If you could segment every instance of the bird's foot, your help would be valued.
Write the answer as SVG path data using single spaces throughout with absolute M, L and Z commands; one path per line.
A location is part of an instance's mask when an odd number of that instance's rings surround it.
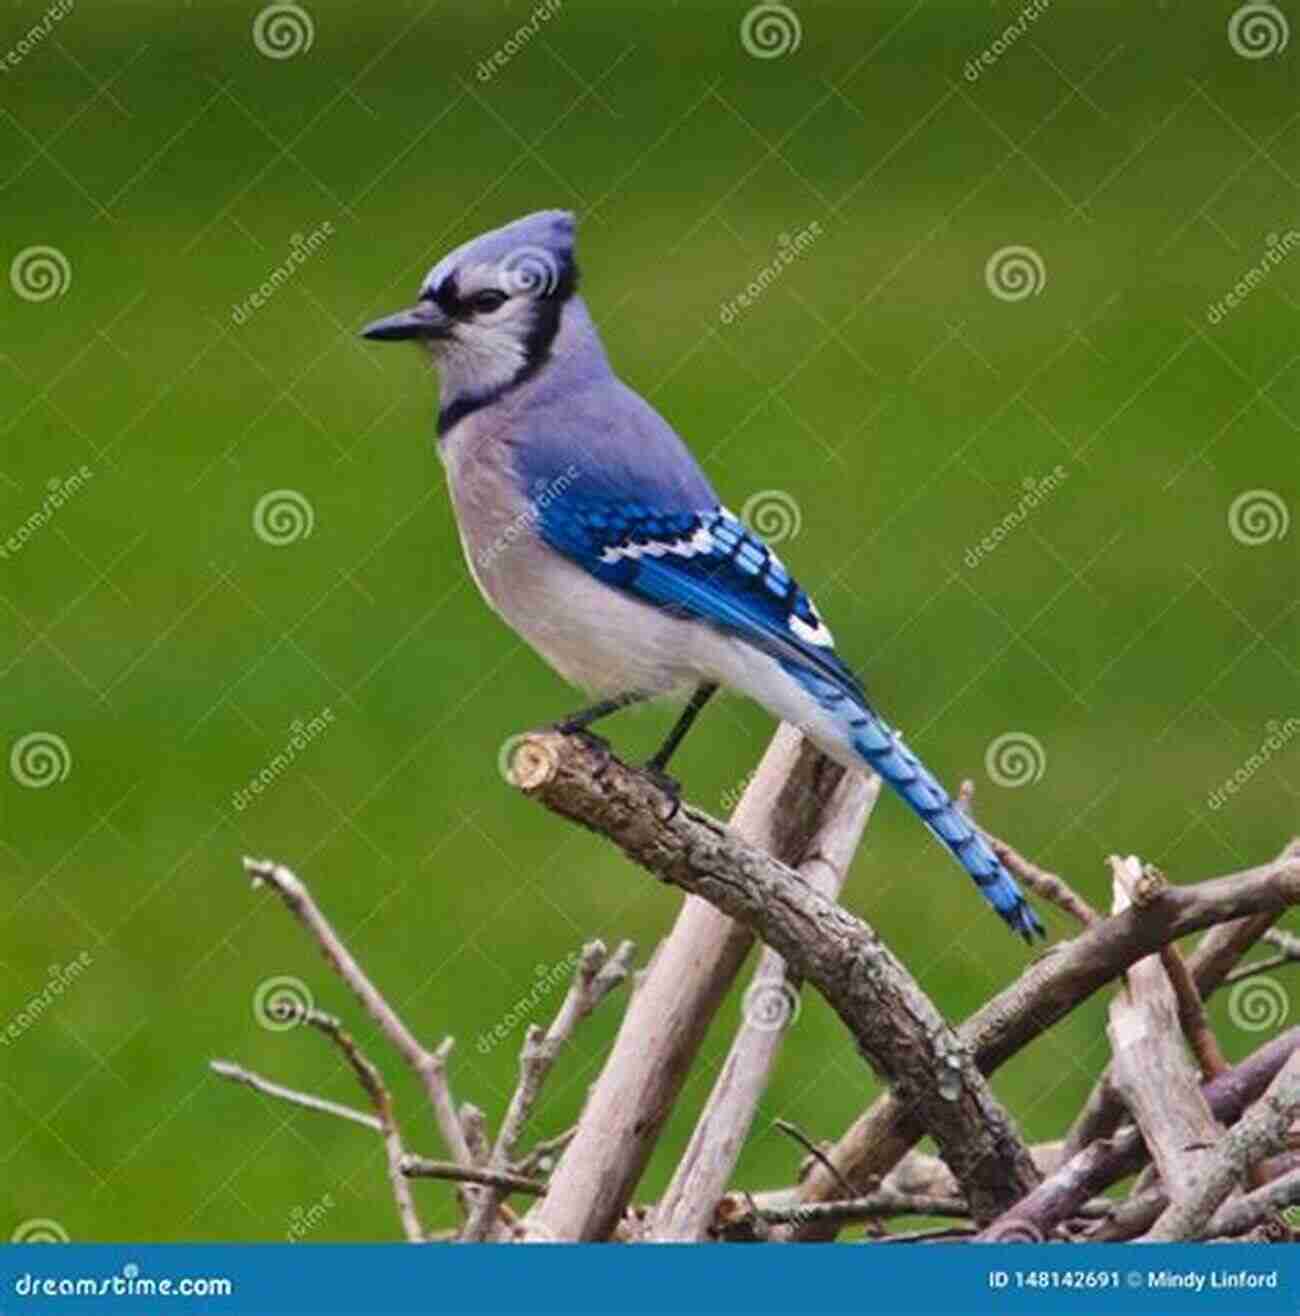
M 606 771 L 613 757 L 613 752 L 609 741 L 591 731 L 582 723 L 569 720 L 562 720 L 545 726 L 542 730 L 562 735 L 575 737 L 582 741 L 585 746 L 596 755 L 600 762 L 600 768 L 596 775 L 600 776 Z
M 671 807 L 662 821 L 670 821 L 680 809 L 682 788 L 681 783 L 652 759 L 641 766 L 639 770 L 643 776 L 647 777 L 667 798 Z

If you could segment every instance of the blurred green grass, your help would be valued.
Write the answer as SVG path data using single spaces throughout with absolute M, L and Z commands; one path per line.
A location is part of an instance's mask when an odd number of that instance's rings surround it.
M 1296 830 L 1300 741 L 1290 743 L 1222 809 L 1207 799 L 1300 705 L 1296 532 L 1250 547 L 1229 533 L 1233 499 L 1262 488 L 1291 516 L 1300 506 L 1300 254 L 1282 263 L 1218 324 L 1209 309 L 1300 222 L 1297 44 L 1266 60 L 1238 57 L 1226 37 L 1232 4 L 1052 7 L 975 82 L 962 71 L 1016 16 L 1010 5 L 798 3 L 802 43 L 784 58 L 753 59 L 738 38 L 748 4 L 647 5 L 570 0 L 487 82 L 475 71 L 533 12 L 524 3 L 389 3 L 310 3 L 311 49 L 276 61 L 255 47 L 256 5 L 77 7 L 0 78 L 0 228 L 5 266 L 33 245 L 56 247 L 72 271 L 63 295 L 37 303 L 3 288 L 0 531 L 12 535 L 84 463 L 94 476 L 0 565 L 0 717 L 5 751 L 34 730 L 60 736 L 72 759 L 67 779 L 40 790 L 0 776 L 0 1025 L 83 951 L 90 967 L 0 1058 L 0 1235 L 28 1217 L 56 1217 L 76 1239 L 276 1239 L 328 1197 L 315 1239 L 397 1237 L 378 1146 L 359 1129 L 270 1105 L 205 1073 L 212 1055 L 354 1102 L 347 1077 L 317 1038 L 259 1028 L 250 1003 L 266 978 L 296 976 L 387 1062 L 413 1149 L 439 1151 L 418 1094 L 289 918 L 241 879 L 239 856 L 267 853 L 295 866 L 377 980 L 427 1040 L 456 1033 L 455 1092 L 499 1119 L 514 1080 L 516 1041 L 483 1051 L 474 1044 L 584 939 L 633 937 L 647 956 L 679 904 L 611 851 L 517 798 L 497 776 L 501 742 L 578 701 L 488 613 L 467 581 L 432 445 L 433 382 L 414 355 L 359 344 L 354 327 L 404 302 L 438 254 L 476 232 L 545 205 L 577 209 L 586 294 L 621 372 L 681 428 L 731 507 L 774 489 L 799 508 L 800 532 L 781 546 L 883 708 L 945 779 L 977 778 L 981 818 L 1104 905 L 1106 853 L 1135 851 L 1187 881 L 1265 860 Z M 845 899 L 873 921 L 955 1020 L 1016 974 L 1024 954 L 894 800 L 873 819 Z M 750 1188 L 791 1181 L 798 1152 L 769 1126 L 774 1114 L 833 1138 L 878 1090 L 832 1014 L 807 997 L 737 1175 Z M 1033 1140 L 1059 1135 L 1105 1058 L 1102 1000 L 1091 1002 L 1001 1071 L 995 1085 Z M 690 798 L 716 811 L 751 769 L 772 730 L 763 713 L 734 700 L 712 710 L 679 760 Z M 590 1022 L 548 1088 L 534 1132 L 552 1135 L 573 1119 L 618 1021 L 616 1004 Z M 726 1007 L 641 1189 L 648 1199 L 664 1185 L 740 1013 L 738 993 Z M 1006 246 L 1031 246 L 1046 270 L 1040 294 L 1012 303 L 990 295 L 985 262 Z M 252 532 L 259 497 L 293 489 L 312 507 L 311 536 L 274 548 Z M 1042 746 L 1042 778 L 1016 790 L 989 781 L 985 751 L 1010 731 Z M 329 222 L 329 239 L 243 324 L 231 316 L 303 236 Z M 246 809 L 231 798 L 326 707 L 334 722 Z M 720 310 L 813 221 L 822 236 L 727 325 Z M 1058 464 L 1068 477 L 974 569 L 964 558 Z M 610 734 L 632 753 L 651 746 L 671 711 L 624 714 Z M 0 23 L 0 52 L 15 46 L 43 11 L 18 5 Z M 1230 1056 L 1258 1044 L 1217 1002 L 1213 1010 Z M 419 1188 L 430 1224 L 452 1222 L 447 1191 Z

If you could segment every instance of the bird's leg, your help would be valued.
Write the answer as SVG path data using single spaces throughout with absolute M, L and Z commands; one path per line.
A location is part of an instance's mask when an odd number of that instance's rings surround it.
M 680 795 L 680 784 L 666 772 L 667 764 L 702 710 L 718 689 L 718 684 L 710 682 L 704 682 L 697 686 L 684 709 L 663 743 L 653 756 L 644 765 L 643 770 L 657 782 L 667 793 L 676 798 Z
M 633 690 L 608 698 L 572 714 L 554 724 L 554 730 L 562 734 L 572 734 L 584 731 L 594 723 L 624 708 L 648 700 L 654 696 L 651 692 Z M 592 741 L 600 741 L 600 737 L 590 736 Z

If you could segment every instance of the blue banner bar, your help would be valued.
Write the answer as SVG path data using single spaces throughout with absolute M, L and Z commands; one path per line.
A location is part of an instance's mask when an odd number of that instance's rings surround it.
M 409 1313 L 613 1314 L 618 1313 L 871 1313 L 875 1316 L 963 1316 L 983 1310 L 1041 1316 L 1062 1313 L 1157 1316 L 1199 1313 L 1271 1316 L 1300 1311 L 1300 1248 L 1285 1245 L 1053 1246 L 910 1244 L 647 1246 L 581 1246 L 89 1245 L 10 1245 L 0 1249 L 0 1313 L 120 1313 L 130 1316 L 193 1312 L 263 1316 L 296 1313 L 384 1316 Z

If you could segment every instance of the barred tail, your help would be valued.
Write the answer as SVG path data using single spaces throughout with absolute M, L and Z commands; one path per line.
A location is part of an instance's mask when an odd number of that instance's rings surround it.
M 837 711 L 840 718 L 847 719 L 846 732 L 853 749 L 901 796 L 968 872 L 988 901 L 1009 926 L 1031 944 L 1034 937 L 1045 935 L 1041 922 L 1004 866 L 935 778 L 897 734 L 870 709 L 845 702 Z

